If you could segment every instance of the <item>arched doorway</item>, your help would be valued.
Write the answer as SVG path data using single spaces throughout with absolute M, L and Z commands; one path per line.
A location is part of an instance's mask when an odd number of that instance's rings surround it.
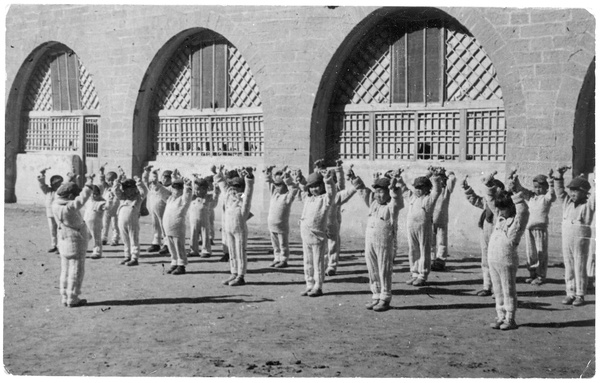
M 573 172 L 573 176 L 584 174 L 594 173 L 595 165 L 595 57 L 588 69 L 581 88 L 578 99 L 575 114 L 575 118 L 573 130 L 573 160 L 572 164 Z

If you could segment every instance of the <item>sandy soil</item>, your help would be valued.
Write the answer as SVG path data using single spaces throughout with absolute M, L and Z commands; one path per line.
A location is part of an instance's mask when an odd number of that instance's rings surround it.
M 221 246 L 210 259 L 191 258 L 187 275 L 175 276 L 165 274 L 169 258 L 143 252 L 139 267 L 120 266 L 122 246 L 106 247 L 103 260 L 87 259 L 83 295 L 90 303 L 85 308 L 62 308 L 58 292 L 59 256 L 46 253 L 49 241 L 43 208 L 14 204 L 5 206 L 4 303 L 4 369 L 11 375 L 27 375 L 262 377 L 365 377 L 574 378 L 595 376 L 595 295 L 586 296 L 587 305 L 579 308 L 560 304 L 564 294 L 563 268 L 555 257 L 551 262 L 548 283 L 539 288 L 523 283 L 527 272 L 520 268 L 518 283 L 519 308 L 517 314 L 518 330 L 504 332 L 488 328 L 495 315 L 493 298 L 474 295 L 481 285 L 478 254 L 452 254 L 447 272 L 432 272 L 427 288 L 407 287 L 408 261 L 405 253 L 396 257 L 392 309 L 380 314 L 363 308 L 370 299 L 367 272 L 362 251 L 362 238 L 344 238 L 342 263 L 337 275 L 326 279 L 324 297 L 312 298 L 298 296 L 304 287 L 301 246 L 297 233 L 293 236 L 290 269 L 270 270 L 270 244 L 265 229 L 251 226 L 247 286 L 227 287 L 219 282 L 229 274 L 227 265 L 218 261 Z M 142 219 L 141 237 L 144 250 L 150 241 L 150 223 L 147 217 Z

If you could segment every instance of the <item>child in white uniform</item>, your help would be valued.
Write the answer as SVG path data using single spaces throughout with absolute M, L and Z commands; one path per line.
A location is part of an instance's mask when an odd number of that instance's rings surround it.
M 590 250 L 591 228 L 595 211 L 595 193 L 591 189 L 590 183 L 583 177 L 574 177 L 567 186 L 568 193 L 565 189 L 563 176 L 568 167 L 558 168 L 558 177 L 554 178 L 557 198 L 561 201 L 563 214 L 562 229 L 562 247 L 565 269 L 566 298 L 561 303 L 575 306 L 581 306 L 585 304 L 584 296 L 587 288 L 587 262 Z
M 152 188 L 149 186 L 151 182 L 153 183 L 158 182 L 158 175 L 159 169 L 152 170 L 152 164 L 144 168 L 142 179 L 148 190 L 147 202 L 146 203 L 150 215 L 152 220 L 153 237 L 151 245 L 147 250 L 149 252 L 159 252 L 159 254 L 168 254 L 168 250 L 165 235 L 163 223 L 163 217 L 166 203 L 161 197 L 156 188 Z M 164 170 L 161 175 L 161 184 L 168 189 L 171 185 L 172 179 L 172 172 L 169 170 Z
M 114 202 L 110 208 L 105 211 L 103 218 L 102 243 L 104 245 L 108 244 L 109 233 L 112 225 L 112 236 L 110 242 L 110 246 L 118 246 L 120 239 L 120 233 L 118 225 L 118 220 L 117 213 L 120 203 L 119 199 L 115 198 L 112 190 L 116 182 L 118 177 L 116 173 L 111 171 L 105 174 L 104 172 L 105 168 L 103 167 L 99 167 L 100 175 L 100 186 L 102 195 L 105 200 L 114 199 Z
M 60 290 L 62 305 L 69 307 L 78 307 L 87 304 L 87 300 L 79 298 L 85 271 L 85 256 L 89 239 L 87 228 L 80 211 L 92 193 L 92 187 L 93 175 L 91 175 L 82 191 L 75 182 L 68 182 L 62 185 L 56 192 L 56 197 L 52 206 L 52 211 L 58 225 L 58 247 L 61 259 Z
M 202 178 L 195 178 L 194 183 L 192 201 L 189 208 L 188 213 L 190 224 L 190 251 L 189 256 L 200 256 L 203 258 L 208 258 L 212 255 L 211 232 L 211 225 L 210 216 L 217 204 L 219 195 L 218 188 L 214 194 L 208 194 L 209 184 L 208 179 Z M 202 246 L 200 255 L 199 248 L 199 239 L 201 239 Z
M 98 259 L 102 257 L 102 223 L 105 211 L 111 208 L 115 200 L 114 195 L 110 193 L 111 197 L 107 202 L 103 197 L 100 188 L 96 185 L 92 185 L 92 196 L 87 202 L 84 216 L 84 220 L 88 228 L 93 244 L 92 259 Z
M 445 169 L 441 168 L 440 175 L 441 187 L 441 191 L 435 205 L 433 216 L 433 234 L 435 237 L 433 249 L 433 259 L 431 265 L 431 271 L 441 271 L 445 270 L 446 259 L 448 258 L 448 233 L 449 211 L 449 202 L 456 183 L 456 175 L 451 171 L 446 174 Z
M 45 173 L 49 168 L 41 170 L 38 176 L 38 180 L 40 188 L 44 195 L 47 221 L 51 236 L 51 246 L 48 251 L 49 253 L 58 252 L 57 243 L 57 224 L 52 211 L 52 204 L 54 200 L 56 192 L 63 182 L 63 177 L 59 175 L 53 175 L 50 179 L 50 185 L 47 185 L 45 179 Z

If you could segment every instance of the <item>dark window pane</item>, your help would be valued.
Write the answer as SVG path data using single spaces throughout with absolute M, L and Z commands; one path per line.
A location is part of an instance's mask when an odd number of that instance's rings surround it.
M 391 75 L 393 83 L 392 88 L 392 103 L 406 103 L 406 80 L 405 82 L 406 68 L 405 62 L 406 54 L 405 50 L 406 48 L 406 35 L 402 35 L 392 46 L 392 75 Z
M 214 73 L 215 84 L 214 89 L 214 108 L 225 108 L 226 106 L 227 73 L 227 57 L 226 52 L 227 46 L 223 43 L 218 43 L 214 45 L 215 62 Z
M 426 86 L 427 102 L 437 102 L 441 101 L 442 64 L 441 40 L 442 30 L 438 28 L 430 28 L 426 30 Z
M 213 51 L 214 47 L 212 44 L 203 47 L 201 51 L 202 59 L 202 108 L 213 108 L 213 76 L 214 68 L 213 57 L 214 59 Z
M 408 33 L 408 98 L 410 103 L 417 102 L 423 102 L 423 35 L 424 31 L 422 29 L 414 31 Z

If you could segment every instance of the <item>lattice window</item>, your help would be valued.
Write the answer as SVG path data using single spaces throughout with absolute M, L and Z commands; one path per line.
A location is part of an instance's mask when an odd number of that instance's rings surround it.
M 445 111 L 441 112 L 422 112 L 418 113 L 417 143 L 417 159 L 458 159 L 460 151 L 460 113 L 457 111 Z
M 230 106 L 239 108 L 248 107 L 258 107 L 262 106 L 259 90 L 253 76 L 250 68 L 246 61 L 241 54 L 233 45 L 228 45 L 229 59 L 228 61 L 229 65 L 228 71 L 229 77 L 229 92 Z
M 52 95 L 52 90 L 50 70 L 51 57 L 46 56 L 46 57 L 42 59 L 34 71 L 27 87 L 25 106 L 25 110 L 34 111 L 51 111 L 53 106 Z
M 452 101 L 502 99 L 502 92 L 496 76 L 496 71 L 491 61 L 479 43 L 472 37 L 460 31 L 448 30 L 446 41 L 446 86 L 447 100 Z
M 191 50 L 185 46 L 176 51 L 174 55 L 170 58 L 169 63 L 163 72 L 160 83 L 157 90 L 155 100 L 156 104 L 155 106 L 156 110 L 189 109 L 191 104 L 191 67 L 190 58 Z
M 264 154 L 263 141 L 264 141 L 263 120 L 262 115 L 233 115 L 225 116 L 159 117 L 159 121 L 157 149 L 157 154 L 163 156 L 196 156 L 200 155 L 215 156 L 227 156 L 231 155 L 242 156 L 260 156 Z
M 370 143 L 369 139 L 370 135 L 370 123 L 369 114 L 363 113 L 353 113 L 351 114 L 337 114 L 334 118 L 334 123 L 338 128 L 339 155 L 344 158 L 353 159 L 369 158 L 370 149 L 369 147 Z
M 478 111 L 468 111 L 466 115 L 467 120 L 466 135 L 467 160 L 477 160 L 500 161 L 505 159 L 506 132 L 505 119 L 505 112 L 502 110 L 480 110 Z
M 98 131 L 99 117 L 85 117 L 83 123 L 84 121 L 84 140 L 85 156 L 91 158 L 97 158 L 98 156 L 99 133 Z
M 29 119 L 26 140 L 26 151 L 76 151 L 79 147 L 80 117 L 35 117 Z
M 79 82 L 81 99 L 81 103 L 82 109 L 87 110 L 97 110 L 99 107 L 99 101 L 95 86 L 91 75 L 79 59 Z
M 409 112 L 407 113 L 379 113 L 375 114 L 375 159 L 410 159 L 414 152 L 414 144 L 415 120 L 414 113 Z

